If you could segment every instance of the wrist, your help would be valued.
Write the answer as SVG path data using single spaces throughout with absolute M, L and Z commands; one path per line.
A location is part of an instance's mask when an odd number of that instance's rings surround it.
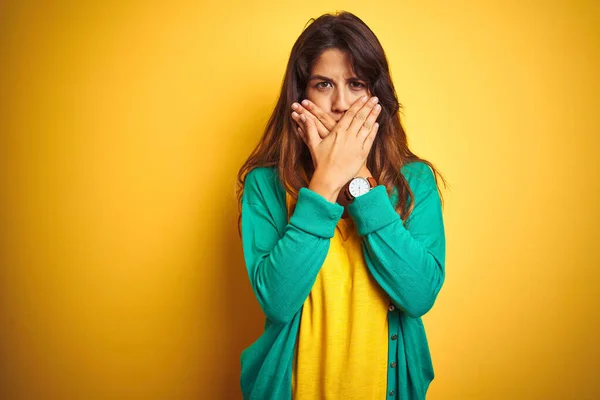
M 364 174 L 357 173 L 356 177 L 352 179 L 344 185 L 340 192 L 340 196 L 346 204 L 352 203 L 355 198 L 362 195 L 378 186 L 377 180 L 368 172 Z
M 367 177 L 372 176 L 372 175 L 371 171 L 367 168 L 366 163 L 358 172 L 356 176 L 359 177 Z
M 313 176 L 309 184 L 308 189 L 309 189 L 317 193 L 326 199 L 331 202 L 336 202 L 339 193 L 342 188 L 337 188 L 328 183 L 325 179 L 322 179 L 318 176 Z

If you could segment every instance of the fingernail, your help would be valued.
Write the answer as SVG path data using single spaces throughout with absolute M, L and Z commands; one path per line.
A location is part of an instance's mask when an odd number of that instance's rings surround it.
M 299 104 L 298 106 L 298 103 L 293 103 L 291 107 L 293 108 L 291 109 L 295 109 L 294 110 L 298 108 Z
M 361 99 L 362 102 L 363 100 L 363 102 L 367 100 L 368 98 L 368 96 L 367 95 L 363 95 Z
M 375 111 L 380 111 L 381 107 L 381 106 L 382 105 L 378 104 L 374 107 Z
M 371 102 L 374 104 L 376 104 L 378 102 L 378 98 L 375 96 L 371 98 Z
M 308 106 L 309 103 L 308 100 L 304 99 L 306 100 L 303 100 L 301 103 L 303 104 L 301 105 Z
M 294 112 L 293 111 L 292 116 L 294 118 L 296 118 L 300 115 L 298 113 Z

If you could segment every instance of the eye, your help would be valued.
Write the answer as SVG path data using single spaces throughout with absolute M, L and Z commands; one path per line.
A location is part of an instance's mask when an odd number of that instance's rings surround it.
M 351 81 L 350 84 L 352 88 L 357 90 L 361 90 L 366 88 L 366 85 L 360 82 L 356 81 Z
M 331 85 L 331 83 L 326 81 L 322 81 L 324 82 L 319 82 L 314 86 L 318 89 L 323 89 L 327 88 L 327 85 Z

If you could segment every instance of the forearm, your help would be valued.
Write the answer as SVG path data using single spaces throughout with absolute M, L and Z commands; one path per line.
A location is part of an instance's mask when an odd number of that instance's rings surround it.
M 330 240 L 318 237 L 302 231 L 292 225 L 288 225 L 284 235 L 269 254 L 262 258 L 254 268 L 254 275 L 251 279 L 256 296 L 266 316 L 276 322 L 283 323 L 289 322 L 300 309 L 308 296 L 329 250 Z
M 294 212 L 280 237 L 269 218 L 270 214 L 264 207 L 250 204 L 243 205 L 242 216 L 247 221 L 246 228 L 242 225 L 245 258 L 251 283 L 261 307 L 267 316 L 273 320 L 284 323 L 290 320 L 302 306 L 312 287 L 329 249 L 330 241 L 344 208 L 337 204 L 329 202 L 318 194 L 306 188 L 301 188 Z
M 444 281 L 445 241 L 443 223 L 438 200 L 433 191 L 420 197 L 419 204 L 413 211 L 411 218 L 415 226 L 411 232 L 406 228 L 390 202 L 384 186 L 378 186 L 370 192 L 359 197 L 349 206 L 349 210 L 356 223 L 359 235 L 363 237 L 363 249 L 367 265 L 374 277 L 396 305 L 400 307 L 409 315 L 415 317 L 423 315 L 431 308 Z
M 374 277 L 395 304 L 405 311 L 410 317 L 420 317 L 431 309 L 444 281 L 444 275 L 443 260 L 441 260 L 415 240 L 405 228 L 401 226 L 401 220 L 363 237 L 363 249 L 368 268 Z M 440 247 L 439 243 L 433 245 Z

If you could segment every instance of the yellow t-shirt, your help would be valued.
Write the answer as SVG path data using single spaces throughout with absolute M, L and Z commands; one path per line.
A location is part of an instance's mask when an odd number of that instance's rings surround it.
M 375 399 L 380 400 L 386 398 L 388 347 L 388 312 L 389 298 L 371 275 L 364 260 L 361 237 L 357 233 L 353 220 L 349 217 L 339 221 L 326 258 L 313 287 L 303 306 L 294 359 L 292 375 L 292 399 L 297 400 Z M 293 199 L 286 192 L 286 202 L 289 212 Z

